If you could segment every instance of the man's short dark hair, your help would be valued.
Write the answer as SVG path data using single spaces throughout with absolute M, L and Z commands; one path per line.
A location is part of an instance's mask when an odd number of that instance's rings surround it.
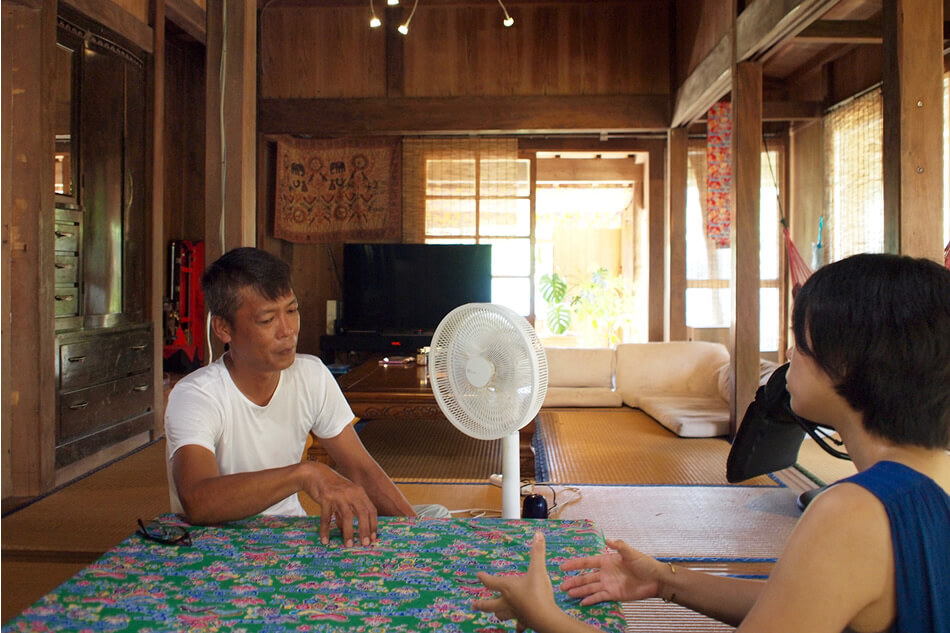
M 839 394 L 863 417 L 865 428 L 875 435 L 900 444 L 936 448 L 950 448 L 950 271 L 929 260 L 882 254 L 863 254 L 847 258 L 819 269 L 808 279 L 795 299 L 793 325 L 798 351 L 811 357 L 831 377 Z
M 286 262 L 263 250 L 251 247 L 239 247 L 229 251 L 207 267 L 202 276 L 201 283 L 205 298 L 205 302 L 211 314 L 224 318 L 228 323 L 233 324 L 235 314 L 241 304 L 241 292 L 247 288 L 252 289 L 265 298 L 272 301 L 292 293 L 291 274 L 290 266 Z

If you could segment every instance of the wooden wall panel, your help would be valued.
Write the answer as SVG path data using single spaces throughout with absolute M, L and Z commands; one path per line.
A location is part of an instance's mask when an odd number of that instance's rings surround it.
M 369 29 L 368 5 L 356 7 L 266 7 L 260 15 L 260 97 L 265 98 L 324 98 L 385 96 L 386 84 L 385 33 L 383 28 Z
M 679 86 L 728 32 L 732 23 L 732 3 L 728 0 L 677 0 L 676 5 L 676 56 L 675 61 L 676 67 L 675 80 Z
M 827 105 L 831 106 L 862 92 L 881 82 L 883 57 L 883 50 L 881 46 L 860 46 L 832 63 L 828 66 L 829 83 L 827 99 Z
M 205 91 L 204 48 L 169 40 L 166 49 L 165 151 L 164 232 L 166 239 L 201 240 L 204 234 L 205 201 L 204 164 L 205 118 L 195 114 L 205 111 Z
M 564 4 L 517 5 L 511 9 L 516 25 L 505 29 L 500 8 L 493 4 L 419 5 L 403 43 L 404 97 L 632 94 L 664 95 L 669 93 L 670 46 L 666 35 L 671 29 L 671 9 L 667 0 L 648 0 L 632 3 L 609 0 L 576 5 Z M 386 97 L 386 29 L 393 30 L 397 24 L 388 18 L 381 29 L 368 28 L 368 8 L 361 6 L 310 7 L 292 6 L 266 8 L 261 15 L 261 96 L 265 99 Z

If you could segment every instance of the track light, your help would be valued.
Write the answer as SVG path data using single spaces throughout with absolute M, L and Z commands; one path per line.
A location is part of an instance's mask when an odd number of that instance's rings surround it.
M 381 24 L 381 20 L 376 16 L 373 0 L 370 0 L 371 18 L 369 24 L 371 28 L 378 28 Z
M 412 8 L 406 21 L 397 27 L 397 31 L 403 35 L 407 35 L 409 31 L 409 26 L 418 5 L 418 0 L 414 0 Z M 504 16 L 503 23 L 504 27 L 510 27 L 514 24 L 515 20 L 509 13 L 502 0 L 497 0 L 503 11 Z M 381 24 L 381 20 L 376 16 L 373 0 L 370 0 L 371 15 L 370 24 L 370 28 L 378 28 Z M 386 0 L 387 6 L 396 6 L 400 4 L 399 0 Z
M 506 27 L 511 27 L 514 23 L 514 19 L 511 17 L 502 1 L 503 0 L 497 0 L 502 9 L 505 17 L 502 24 Z
M 407 35 L 409 30 L 409 25 L 413 17 L 418 4 L 418 0 L 414 0 L 413 6 L 410 12 L 409 16 L 406 21 L 397 28 L 398 32 L 403 35 Z

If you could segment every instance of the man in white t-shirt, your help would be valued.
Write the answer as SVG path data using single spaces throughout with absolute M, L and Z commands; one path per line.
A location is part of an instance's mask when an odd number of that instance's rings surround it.
M 377 516 L 417 516 L 414 508 L 365 449 L 353 428 L 355 417 L 330 372 L 317 357 L 295 353 L 300 324 L 297 302 L 290 281 L 290 268 L 285 262 L 257 248 L 236 248 L 210 265 L 201 279 L 214 333 L 227 347 L 225 354 L 211 365 L 196 370 L 178 382 L 169 397 L 165 418 L 165 428 L 172 509 L 194 524 L 216 524 L 260 514 L 305 515 L 296 495 L 302 490 L 322 506 L 319 533 L 322 543 L 328 544 L 331 518 L 340 526 L 345 546 L 353 545 L 355 518 L 360 541 L 366 546 L 376 540 Z M 339 473 L 324 464 L 300 460 L 309 434 L 313 433 L 336 464 Z

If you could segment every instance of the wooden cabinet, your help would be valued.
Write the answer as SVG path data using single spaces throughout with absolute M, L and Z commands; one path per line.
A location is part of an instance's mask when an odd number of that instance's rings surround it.
M 59 469 L 152 429 L 155 407 L 152 327 L 146 310 L 149 277 L 146 273 L 147 230 L 146 187 L 146 82 L 143 56 L 96 26 L 65 14 L 58 17 L 55 93 L 56 107 L 55 192 L 54 269 L 49 277 L 53 280 L 56 340 L 57 416 L 55 436 L 55 468 Z
M 149 430 L 152 426 L 154 398 L 152 372 L 152 325 L 125 328 L 108 328 L 95 332 L 80 331 L 59 336 L 57 340 L 58 400 L 58 422 L 56 432 L 56 467 L 63 467 L 107 445 Z

